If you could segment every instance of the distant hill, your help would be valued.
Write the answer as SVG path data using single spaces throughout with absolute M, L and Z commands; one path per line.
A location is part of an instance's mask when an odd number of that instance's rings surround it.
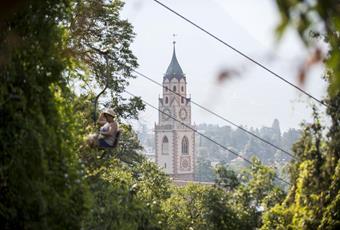
M 254 155 L 261 160 L 264 164 L 273 166 L 280 172 L 281 170 L 291 158 L 291 157 L 284 153 L 239 129 L 233 129 L 229 126 L 223 126 L 207 124 L 201 124 L 197 126 L 198 130 L 213 139 L 250 160 Z M 236 171 L 246 165 L 244 161 L 233 154 L 225 150 L 203 137 L 197 136 L 197 174 L 198 180 L 213 180 L 213 175 L 208 171 L 212 171 L 208 165 L 212 166 L 217 163 L 227 164 Z M 271 127 L 262 127 L 258 129 L 243 127 L 248 130 L 264 139 L 289 152 L 293 152 L 291 150 L 292 145 L 297 141 L 301 134 L 301 131 L 297 129 L 290 129 L 282 134 L 279 122 L 276 118 Z
M 225 146 L 231 149 L 249 159 L 255 156 L 261 160 L 264 164 L 276 167 L 279 173 L 280 173 L 282 169 L 291 158 L 291 157 L 285 154 L 273 147 L 250 135 L 239 129 L 234 129 L 229 126 L 222 126 L 211 124 L 200 124 L 195 127 L 201 132 Z M 243 160 L 225 150 L 203 137 L 197 135 L 196 142 L 197 155 L 196 170 L 197 180 L 208 181 L 212 181 L 214 178 L 212 167 L 218 163 L 227 164 L 236 171 L 245 166 L 246 164 Z M 300 137 L 301 131 L 293 128 L 285 132 L 281 132 L 279 120 L 275 119 L 271 127 L 251 128 L 243 127 L 251 132 L 289 152 L 292 152 L 291 147 L 298 139 Z M 137 129 L 137 134 L 141 143 L 148 154 L 154 153 L 154 132 L 144 124 L 140 123 Z

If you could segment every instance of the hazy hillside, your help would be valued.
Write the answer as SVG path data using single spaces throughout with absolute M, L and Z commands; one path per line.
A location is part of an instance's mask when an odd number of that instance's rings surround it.
M 261 160 L 264 164 L 274 166 L 280 171 L 291 158 L 291 157 L 284 153 L 239 129 L 233 129 L 229 126 L 222 126 L 207 124 L 201 124 L 197 126 L 198 130 L 216 141 L 240 154 L 250 160 L 254 155 Z M 226 164 L 237 170 L 246 165 L 244 161 L 233 154 L 225 150 L 203 137 L 197 136 L 197 170 L 196 172 L 198 180 L 212 180 L 213 178 L 211 174 L 212 168 L 215 164 L 220 163 Z M 271 127 L 262 127 L 258 129 L 243 127 L 262 138 L 291 153 L 291 147 L 299 138 L 301 131 L 296 129 L 290 129 L 282 134 L 279 122 L 276 118 Z
M 200 132 L 215 140 L 221 144 L 231 149 L 245 157 L 250 159 L 254 156 L 258 157 L 264 164 L 276 167 L 279 172 L 291 158 L 286 154 L 285 154 L 271 146 L 252 136 L 239 129 L 234 129 L 229 126 L 222 126 L 210 124 L 200 124 L 196 126 Z M 218 146 L 205 138 L 197 135 L 196 140 L 196 145 L 197 163 L 196 172 L 197 180 L 214 180 L 212 169 L 215 164 L 220 163 L 226 164 L 237 170 L 246 165 L 244 161 L 236 156 Z M 301 131 L 296 129 L 290 129 L 282 133 L 279 121 L 275 119 L 271 127 L 251 128 L 243 127 L 262 138 L 291 153 L 291 147 L 299 138 Z M 146 124 L 140 123 L 137 132 L 139 139 L 144 147 L 144 151 L 148 153 L 155 153 L 154 146 L 154 135 L 152 129 L 148 128 Z

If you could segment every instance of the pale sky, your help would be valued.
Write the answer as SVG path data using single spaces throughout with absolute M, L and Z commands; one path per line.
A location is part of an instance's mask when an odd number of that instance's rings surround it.
M 177 34 L 176 41 L 176 48 L 177 58 L 186 76 L 188 85 L 188 92 L 193 100 L 238 124 L 250 127 L 270 126 L 275 118 L 279 119 L 282 129 L 297 128 L 303 120 L 310 121 L 311 117 L 311 100 L 293 88 L 247 60 L 157 4 L 151 0 L 127 0 L 121 16 L 128 19 L 133 26 L 136 34 L 132 49 L 138 59 L 139 65 L 138 70 L 160 83 L 172 57 L 172 48 L 173 34 Z M 220 0 L 160 0 L 165 4 L 184 15 L 209 31 L 243 52 L 255 59 L 293 83 L 297 84 L 296 79 L 298 68 L 304 61 L 308 53 L 294 31 L 290 30 L 280 43 L 275 42 L 274 30 L 279 20 L 277 10 L 273 0 L 240 0 L 236 1 Z M 161 93 L 162 88 L 141 77 L 131 81 L 128 91 L 141 97 L 153 105 L 158 106 L 158 98 Z M 303 89 L 322 100 L 326 92 L 326 84 L 321 78 L 323 71 L 323 66 L 316 66 L 308 73 L 308 80 Z M 223 121 L 192 105 L 192 121 L 197 124 L 204 123 L 229 125 Z M 221 85 L 216 85 L 218 72 L 226 68 L 241 71 L 241 76 L 237 76 Z M 146 111 L 140 114 L 140 119 L 152 127 L 158 116 L 158 112 L 148 106 Z

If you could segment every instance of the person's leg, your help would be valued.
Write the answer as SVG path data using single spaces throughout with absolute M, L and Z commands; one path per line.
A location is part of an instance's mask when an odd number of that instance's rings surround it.
M 87 139 L 87 142 L 90 147 L 96 147 L 98 144 L 98 135 L 96 134 L 90 134 Z

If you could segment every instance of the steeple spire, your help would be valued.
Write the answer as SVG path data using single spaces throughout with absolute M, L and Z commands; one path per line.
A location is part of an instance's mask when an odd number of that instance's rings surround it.
M 184 78 L 184 74 L 179 64 L 176 56 L 176 52 L 175 47 L 176 42 L 174 39 L 173 44 L 173 53 L 171 61 L 167 69 L 165 76 L 165 78 L 168 78 L 169 80 L 174 77 L 178 79 L 180 78 Z

